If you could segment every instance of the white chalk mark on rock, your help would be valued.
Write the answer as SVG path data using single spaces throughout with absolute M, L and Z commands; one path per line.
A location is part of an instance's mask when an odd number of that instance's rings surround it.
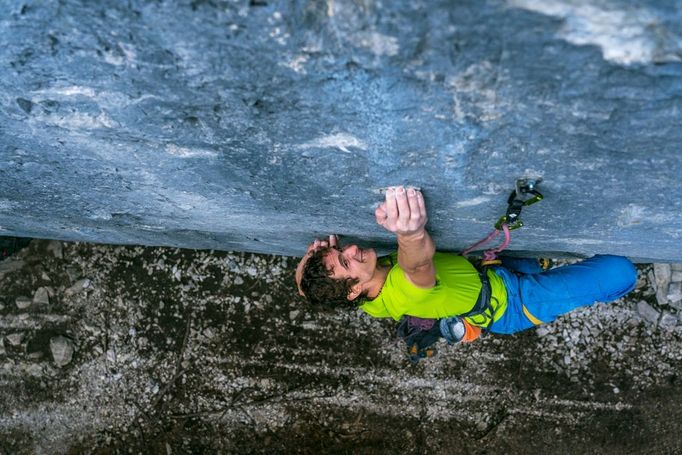
M 168 144 L 166 147 L 166 152 L 174 156 L 182 158 L 213 158 L 217 157 L 217 153 L 213 151 L 204 149 L 182 147 L 175 144 Z
M 457 202 L 455 205 L 459 208 L 468 207 L 483 204 L 489 201 L 491 199 L 490 198 L 482 196 L 471 199 Z
M 367 145 L 359 139 L 347 133 L 338 133 L 330 135 L 326 135 L 305 143 L 298 146 L 299 149 L 322 148 L 336 148 L 345 153 L 352 153 L 348 148 L 356 148 L 362 150 L 367 150 Z
M 96 116 L 80 113 L 76 113 L 69 115 L 51 115 L 45 117 L 45 123 L 67 129 L 80 129 L 91 130 L 105 128 L 113 128 L 119 125 L 105 113 L 103 112 Z
M 352 43 L 356 46 L 365 48 L 377 56 L 381 56 L 385 55 L 390 56 L 396 56 L 400 50 L 397 38 L 379 33 L 374 31 L 372 32 L 365 32 L 354 35 L 351 39 Z
M 42 90 L 38 92 L 39 94 L 63 96 L 83 96 L 93 98 L 97 95 L 94 89 L 90 87 L 80 86 L 66 86 L 62 87 L 51 88 L 47 90 Z
M 308 59 L 307 55 L 297 55 L 287 61 L 280 63 L 280 65 L 291 69 L 299 74 L 307 74 L 304 66 Z
M 653 213 L 645 207 L 634 204 L 629 204 L 626 208 L 622 209 L 617 221 L 618 226 L 623 227 L 628 227 L 641 224 L 644 222 L 658 224 L 665 224 L 674 222 L 672 215 L 658 214 Z

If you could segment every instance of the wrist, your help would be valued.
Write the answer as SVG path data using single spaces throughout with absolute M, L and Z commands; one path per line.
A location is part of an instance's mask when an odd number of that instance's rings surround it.
M 398 233 L 396 234 L 398 242 L 410 242 L 421 241 L 427 236 L 426 230 L 423 228 L 418 231 L 409 233 Z

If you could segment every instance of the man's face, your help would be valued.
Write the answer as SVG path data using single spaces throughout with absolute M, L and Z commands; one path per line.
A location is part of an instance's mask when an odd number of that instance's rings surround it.
M 349 245 L 340 249 L 336 247 L 332 247 L 325 257 L 324 260 L 328 270 L 333 270 L 331 277 L 335 279 L 349 278 L 358 279 L 361 286 L 370 280 L 374 275 L 377 263 L 377 256 L 374 249 L 362 249 L 355 245 Z

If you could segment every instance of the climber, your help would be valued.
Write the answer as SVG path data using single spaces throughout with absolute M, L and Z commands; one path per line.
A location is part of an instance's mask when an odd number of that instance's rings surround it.
M 598 255 L 577 263 L 543 271 L 535 260 L 507 258 L 503 263 L 478 270 L 471 262 L 461 255 L 436 251 L 433 240 L 426 230 L 427 212 L 423 196 L 419 190 L 400 186 L 387 189 L 384 200 L 374 211 L 377 223 L 397 236 L 398 252 L 379 259 L 374 249 L 348 245 L 341 247 L 336 236 L 313 241 L 298 265 L 295 277 L 299 291 L 310 303 L 357 307 L 376 318 L 390 317 L 398 321 L 405 316 L 413 317 L 418 321 L 431 319 L 439 320 L 435 331 L 451 343 L 475 340 L 482 331 L 503 334 L 510 334 L 553 321 L 559 316 L 576 308 L 592 304 L 597 301 L 608 302 L 618 299 L 634 289 L 636 281 L 636 269 L 628 259 L 619 256 Z

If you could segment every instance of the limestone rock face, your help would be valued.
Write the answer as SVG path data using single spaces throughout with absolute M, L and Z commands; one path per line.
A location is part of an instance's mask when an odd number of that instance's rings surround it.
M 530 0 L 439 2 L 420 0 L 381 2 L 330 1 L 214 2 L 28 2 L 8 0 L 0 4 L 1 65 L 0 234 L 126 244 L 131 243 L 242 250 L 300 256 L 313 235 L 337 233 L 389 249 L 394 241 L 374 223 L 373 209 L 386 185 L 409 184 L 423 188 L 430 212 L 430 228 L 440 249 L 459 250 L 486 234 L 506 208 L 506 198 L 518 176 L 542 177 L 545 201 L 523 212 L 527 227 L 516 235 L 511 248 L 532 252 L 613 253 L 660 262 L 680 260 L 682 200 L 680 147 L 682 111 L 682 7 L 674 2 L 563 2 Z

